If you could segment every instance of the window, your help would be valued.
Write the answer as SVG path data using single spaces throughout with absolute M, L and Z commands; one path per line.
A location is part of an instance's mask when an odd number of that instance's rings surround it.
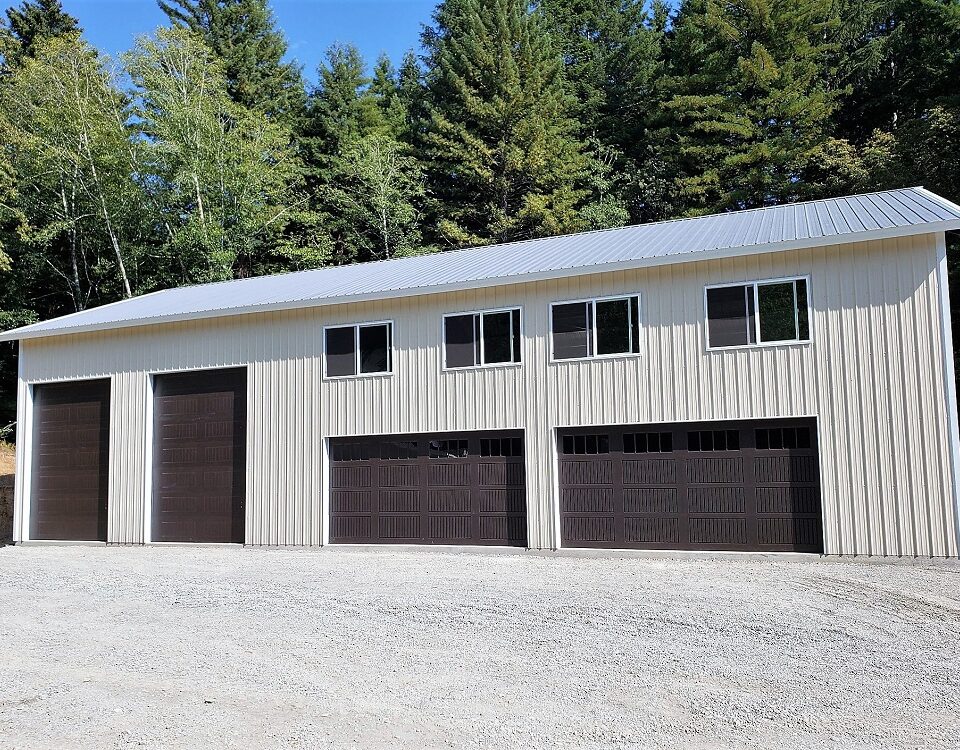
M 643 432 L 639 433 L 623 433 L 623 453 L 668 453 L 673 451 L 672 438 L 672 432 Z
M 742 285 L 707 287 L 706 296 L 708 347 L 719 348 L 775 343 L 810 341 L 807 280 L 801 279 L 755 282 Z
M 442 458 L 462 458 L 468 456 L 468 440 L 434 440 L 429 442 L 429 456 L 431 459 Z
M 418 445 L 416 441 L 387 441 L 380 443 L 380 452 L 379 456 L 381 460 L 409 460 L 416 459 L 418 455 Z
M 483 457 L 498 456 L 503 457 L 521 457 L 523 454 L 522 439 L 518 437 L 505 437 L 501 438 L 480 438 L 480 455 Z
M 364 461 L 373 458 L 377 453 L 377 446 L 369 442 L 358 442 L 341 442 L 331 443 L 330 452 L 331 460 L 335 462 L 352 461 Z
M 584 301 L 559 303 L 551 305 L 553 358 L 558 360 L 610 356 L 640 353 L 639 308 L 639 296 L 600 299 Z
M 707 451 L 735 451 L 740 450 L 740 436 L 738 430 L 720 430 L 689 431 L 688 436 L 688 450 L 692 452 Z
M 756 448 L 760 450 L 805 449 L 809 449 L 811 445 L 810 429 L 806 427 L 780 427 L 776 428 L 757 428 L 755 432 Z
M 347 376 L 390 373 L 392 369 L 392 324 L 388 322 L 327 328 L 325 332 L 325 365 L 327 377 L 343 377 Z
M 521 329 L 519 308 L 513 309 L 444 316 L 445 368 L 464 368 L 488 365 L 519 363 L 521 359 Z
M 562 445 L 562 453 L 565 455 L 586 455 L 609 454 L 609 436 L 605 434 L 589 434 L 587 435 L 567 435 L 563 436 Z

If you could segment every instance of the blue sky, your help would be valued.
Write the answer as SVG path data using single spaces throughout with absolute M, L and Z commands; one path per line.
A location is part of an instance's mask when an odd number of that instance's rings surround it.
M 386 52 L 395 62 L 399 61 L 406 50 L 412 47 L 418 49 L 421 26 L 429 21 L 437 0 L 272 0 L 271 4 L 280 27 L 286 35 L 290 48 L 290 56 L 302 65 L 307 78 L 312 81 L 316 78 L 315 71 L 326 49 L 335 42 L 352 42 L 357 45 L 370 65 L 381 52 Z M 114 55 L 130 48 L 136 36 L 149 32 L 166 22 L 166 17 L 159 9 L 154 0 L 62 0 L 63 7 L 79 20 L 89 41 L 104 52 Z M 1 7 L 20 4 L 7 1 Z

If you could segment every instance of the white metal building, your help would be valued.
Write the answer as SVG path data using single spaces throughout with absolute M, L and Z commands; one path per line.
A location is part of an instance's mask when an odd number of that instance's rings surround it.
M 80 540 L 122 544 L 196 541 L 308 546 L 338 543 L 491 544 L 544 548 L 577 547 L 805 551 L 852 555 L 958 556 L 958 439 L 944 233 L 960 229 L 960 208 L 920 187 L 395 260 L 162 291 L 0 334 L 0 340 L 20 340 L 15 541 Z

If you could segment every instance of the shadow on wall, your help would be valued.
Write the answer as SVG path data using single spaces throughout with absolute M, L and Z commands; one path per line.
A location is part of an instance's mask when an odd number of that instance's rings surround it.
M 14 474 L 7 474 L 5 475 L 0 475 L 0 546 L 12 543 L 13 517 Z

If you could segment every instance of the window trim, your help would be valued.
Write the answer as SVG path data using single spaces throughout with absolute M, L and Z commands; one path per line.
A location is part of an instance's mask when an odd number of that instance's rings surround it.
M 747 349 L 803 346 L 810 345 L 814 338 L 814 325 L 810 274 L 709 284 L 704 286 L 703 295 L 703 326 L 705 345 L 705 350 L 709 352 L 718 352 Z M 806 282 L 808 335 L 806 339 L 775 341 L 762 341 L 760 335 L 759 288 L 761 286 L 801 281 Z M 713 346 L 710 341 L 708 305 L 708 291 L 712 289 L 736 287 L 753 286 L 754 316 L 754 329 L 755 343 L 750 343 L 727 346 Z M 795 327 L 799 332 L 799 309 L 795 304 Z M 794 299 L 796 303 L 796 290 L 794 286 Z
M 460 372 L 480 369 L 503 368 L 513 368 L 523 366 L 524 320 L 523 305 L 514 305 L 505 307 L 444 313 L 440 319 L 441 372 Z M 521 360 L 517 362 L 482 363 L 485 352 L 485 344 L 483 338 L 483 315 L 490 313 L 503 313 L 517 311 L 520 318 L 520 344 Z M 480 353 L 481 363 L 462 367 L 452 367 L 447 365 L 446 353 L 446 318 L 480 315 Z M 514 342 L 511 321 L 511 352 Z
M 394 353 L 395 343 L 395 322 L 391 319 L 386 320 L 380 320 L 324 325 L 322 329 L 322 376 L 324 380 L 344 380 L 362 378 L 381 378 L 393 376 L 395 361 Z M 359 330 L 363 327 L 371 327 L 379 325 L 389 325 L 389 333 L 388 359 L 390 368 L 388 371 L 367 373 L 360 372 L 360 361 Z M 347 328 L 352 326 L 354 330 L 354 341 L 355 353 L 354 360 L 356 373 L 348 375 L 330 375 L 327 371 L 327 330 L 332 329 Z
M 558 300 L 550 302 L 548 307 L 549 327 L 549 364 L 555 364 L 624 358 L 638 358 L 643 356 L 645 344 L 645 328 L 643 320 L 643 296 L 638 290 L 614 295 L 573 299 Z M 623 300 L 627 300 L 636 296 L 638 305 L 637 316 L 637 351 L 623 352 L 607 354 L 589 354 L 583 357 L 555 358 L 554 346 L 553 311 L 554 306 L 583 303 L 589 303 L 593 304 L 592 325 L 592 336 L 594 351 L 596 347 L 597 335 L 597 327 L 596 303 Z M 634 345 L 632 325 L 630 325 L 630 348 Z

